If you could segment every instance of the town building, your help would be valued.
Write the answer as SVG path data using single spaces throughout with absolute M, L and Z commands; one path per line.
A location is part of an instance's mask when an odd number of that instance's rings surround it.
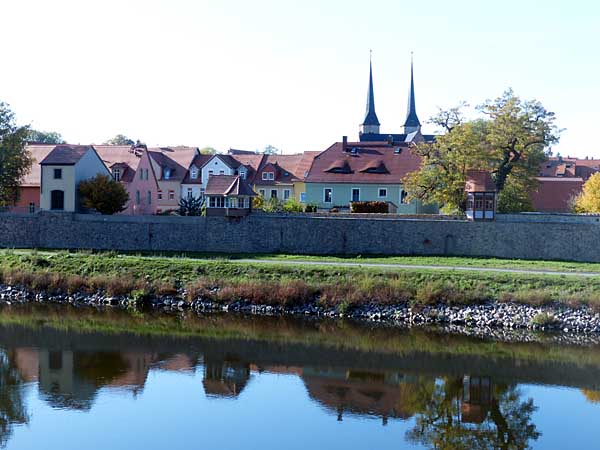
M 482 221 L 489 221 L 495 219 L 497 200 L 497 191 L 496 186 L 489 171 L 477 170 L 468 170 L 466 176 L 466 181 L 465 190 L 467 195 L 466 210 L 466 215 L 469 220 Z
M 57 145 L 40 163 L 41 169 L 40 209 L 45 210 L 73 212 L 81 209 L 78 186 L 81 181 L 93 178 L 98 175 L 111 176 L 110 172 L 92 146 Z
M 217 216 L 240 217 L 248 215 L 252 209 L 252 199 L 257 195 L 244 178 L 239 175 L 211 175 L 208 179 L 205 192 L 206 200 L 206 216 Z

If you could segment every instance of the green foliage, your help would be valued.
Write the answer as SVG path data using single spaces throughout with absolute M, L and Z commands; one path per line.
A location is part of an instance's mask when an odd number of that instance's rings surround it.
M 200 197 L 182 197 L 179 202 L 179 215 L 184 216 L 199 216 L 203 215 L 203 211 L 205 204 L 205 199 Z
M 29 131 L 28 127 L 21 127 L 16 125 L 13 113 L 7 104 L 0 102 L 0 208 L 13 205 L 19 200 L 19 186 L 22 179 L 31 170 L 32 158 L 25 148 Z
M 134 145 L 136 142 L 128 137 L 122 134 L 117 134 L 116 136 L 104 142 L 105 145 Z
M 466 172 L 470 169 L 488 170 L 493 174 L 497 190 L 501 192 L 507 186 L 514 184 L 513 193 L 503 201 L 507 208 L 520 208 L 528 206 L 524 203 L 524 195 L 515 195 L 520 188 L 527 194 L 533 189 L 540 164 L 546 159 L 549 146 L 558 142 L 560 130 L 556 127 L 554 113 L 548 111 L 536 100 L 523 101 L 509 89 L 496 99 L 487 101 L 476 108 L 479 116 L 472 120 L 466 120 L 462 111 L 466 104 L 440 113 L 431 121 L 446 131 L 432 143 L 421 142 L 413 146 L 412 151 L 422 158 L 422 167 L 406 177 L 405 184 L 410 198 L 418 199 L 426 203 L 437 203 L 451 209 L 465 210 L 466 196 L 465 192 Z
M 216 149 L 212 147 L 208 146 L 199 150 L 200 154 L 207 155 L 213 155 L 218 153 Z
M 316 213 L 318 208 L 319 207 L 315 204 L 313 203 L 309 203 L 305 205 L 304 211 L 307 213 Z
M 351 202 L 351 213 L 389 213 L 389 206 L 387 202 L 377 201 L 363 201 L 359 202 Z
M 546 312 L 542 312 L 535 315 L 529 322 L 533 325 L 548 327 L 546 326 L 554 326 L 558 322 L 554 315 Z
M 262 210 L 265 200 L 263 196 L 259 195 L 256 196 L 252 198 L 252 205 L 254 210 Z
M 129 199 L 129 195 L 123 185 L 108 176 L 99 174 L 96 177 L 80 182 L 78 187 L 82 202 L 82 206 L 89 209 L 93 209 L 102 214 L 109 215 L 124 211 L 127 203 Z
M 499 193 L 497 207 L 497 212 L 502 213 L 511 213 L 528 212 L 535 211 L 527 187 L 512 175 L 510 175 L 504 189 Z
M 262 205 L 262 210 L 265 212 L 271 213 L 280 212 L 284 209 L 282 204 L 278 199 L 274 198 L 270 198 L 266 200 L 265 200 Z
M 282 152 L 281 150 L 272 145 L 267 145 L 262 151 L 261 153 L 268 155 L 272 155 L 281 154 Z
M 584 184 L 582 193 L 576 198 L 574 208 L 575 212 L 580 213 L 600 213 L 600 173 L 594 173 Z
M 283 211 L 285 212 L 298 213 L 303 212 L 303 207 L 301 203 L 297 200 L 293 198 L 289 198 L 283 205 Z
M 60 133 L 52 131 L 42 131 L 30 129 L 28 135 L 27 140 L 30 142 L 42 143 L 47 144 L 65 144 L 66 142 Z

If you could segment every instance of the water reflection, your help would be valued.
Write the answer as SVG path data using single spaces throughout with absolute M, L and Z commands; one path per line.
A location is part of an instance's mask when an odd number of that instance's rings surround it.
M 185 340 L 92 334 L 81 335 L 49 329 L 25 330 L 15 327 L 0 330 L 0 442 L 3 446 L 9 441 L 15 426 L 27 423 L 29 418 L 24 392 L 25 387 L 36 389 L 39 399 L 52 408 L 94 414 L 94 405 L 104 389 L 135 399 L 142 395 L 152 372 L 194 377 L 202 387 L 204 397 L 225 405 L 222 399 L 242 401 L 252 385 L 251 380 L 273 374 L 282 375 L 298 380 L 304 388 L 306 401 L 326 412 L 330 426 L 356 418 L 377 418 L 380 428 L 393 422 L 406 424 L 405 443 L 418 447 L 442 449 L 530 449 L 543 433 L 534 422 L 540 406 L 522 390 L 521 382 L 536 383 L 558 382 L 579 389 L 589 402 L 599 403 L 600 395 L 594 383 L 600 370 L 591 364 L 586 366 L 534 363 L 510 359 L 472 359 L 415 353 L 400 355 L 370 355 L 375 359 L 367 361 L 367 354 L 359 355 L 323 347 L 273 344 L 262 342 L 205 339 Z M 189 403 L 197 402 L 198 390 L 189 393 Z

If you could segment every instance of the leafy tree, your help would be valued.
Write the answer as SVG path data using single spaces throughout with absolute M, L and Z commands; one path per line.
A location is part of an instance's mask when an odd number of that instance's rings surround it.
M 182 197 L 179 202 L 179 215 L 184 216 L 199 216 L 203 215 L 204 208 L 205 202 L 204 198 L 198 197 Z
M 207 155 L 212 155 L 217 154 L 217 150 L 215 148 L 208 146 L 201 149 L 200 150 L 200 154 Z
M 0 350 L 0 447 L 5 447 L 11 437 L 14 424 L 24 424 L 28 423 L 29 419 L 26 409 L 25 399 L 23 397 L 24 392 L 21 378 L 18 371 L 15 368 L 15 356 L 13 352 L 7 352 L 4 350 Z
M 286 212 L 303 212 L 303 207 L 301 203 L 297 200 L 293 198 L 289 198 L 283 205 L 283 211 Z
M 263 196 L 262 195 L 258 195 L 254 197 L 252 201 L 253 202 L 252 205 L 253 209 L 258 210 L 262 210 L 263 206 L 264 206 L 265 200 Z
M 17 126 L 15 122 L 14 115 L 7 104 L 0 102 L 0 208 L 13 205 L 18 201 L 19 195 L 19 186 L 22 179 L 31 169 L 32 159 L 30 155 L 25 149 L 29 128 L 25 126 L 21 127 Z
M 28 135 L 27 140 L 30 142 L 42 143 L 47 144 L 65 144 L 66 142 L 60 133 L 52 131 L 42 131 L 30 129 Z
M 530 183 L 524 185 L 512 176 L 509 176 L 506 184 L 503 190 L 499 192 L 497 210 L 500 213 L 513 213 L 535 211 L 529 194 L 530 192 Z
M 104 215 L 111 215 L 125 210 L 129 197 L 128 193 L 121 183 L 117 182 L 108 176 L 99 174 L 93 178 L 80 182 L 78 187 L 81 197 L 83 207 L 90 209 L 94 209 Z
M 103 143 L 106 145 L 134 145 L 136 142 L 133 140 L 122 134 L 117 134 L 116 136 Z
M 600 213 L 600 173 L 595 173 L 584 184 L 582 193 L 576 198 L 574 211 L 578 213 Z
M 426 203 L 439 203 L 447 208 L 464 210 L 466 197 L 464 190 L 467 169 L 489 170 L 493 175 L 497 190 L 501 193 L 509 182 L 528 193 L 534 188 L 539 166 L 547 157 L 550 145 L 558 142 L 560 130 L 556 126 L 554 113 L 546 110 L 537 100 L 522 100 L 509 89 L 496 99 L 486 101 L 475 109 L 479 115 L 471 120 L 466 120 L 463 112 L 464 104 L 446 111 L 440 111 L 431 121 L 446 132 L 432 143 L 422 142 L 415 145 L 412 151 L 422 157 L 422 168 L 406 176 L 405 183 L 410 196 Z
M 262 151 L 263 154 L 270 155 L 282 154 L 281 150 L 269 144 L 270 145 L 265 146 L 265 147 Z

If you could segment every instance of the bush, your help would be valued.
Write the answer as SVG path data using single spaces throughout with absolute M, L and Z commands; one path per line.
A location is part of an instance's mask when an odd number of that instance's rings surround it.
M 309 213 L 316 213 L 318 208 L 316 204 L 312 203 L 310 203 L 306 205 L 304 209 L 304 212 Z
M 289 198 L 283 205 L 283 211 L 286 212 L 300 213 L 303 212 L 303 208 L 301 203 L 297 200 L 292 198 Z
M 280 212 L 284 209 L 281 203 L 278 199 L 274 198 L 271 198 L 263 202 L 262 210 L 269 213 Z
M 362 202 L 351 202 L 351 213 L 389 213 L 389 207 L 388 203 L 379 201 L 366 201 Z
M 111 215 L 125 210 L 129 197 L 128 193 L 122 184 L 105 175 L 97 175 L 96 177 L 82 181 L 78 184 L 78 189 L 82 199 L 82 206 L 89 209 L 93 209 L 104 215 Z
M 554 326 L 558 324 L 558 320 L 551 314 L 544 312 L 543 313 L 539 313 L 533 317 L 530 321 L 530 325 L 544 326 L 542 327 Z

